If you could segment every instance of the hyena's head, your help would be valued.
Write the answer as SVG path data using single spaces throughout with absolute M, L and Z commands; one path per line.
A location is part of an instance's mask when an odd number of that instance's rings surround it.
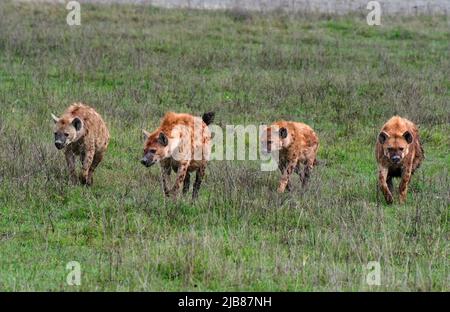
M 262 150 L 267 153 L 271 153 L 273 151 L 277 151 L 288 146 L 290 141 L 287 128 L 283 127 L 273 126 L 273 125 L 266 128 L 262 133 L 261 140 L 262 146 Z
M 384 156 L 389 159 L 389 161 L 395 164 L 400 164 L 408 153 L 409 151 L 409 144 L 411 144 L 413 140 L 413 136 L 409 131 L 405 131 L 402 135 L 394 134 L 391 135 L 384 131 L 382 131 L 378 136 L 378 142 L 382 145 Z
M 169 153 L 169 142 L 168 137 L 164 133 L 160 131 L 156 131 L 152 133 L 146 132 L 148 131 L 143 130 L 144 135 L 146 140 L 144 147 L 144 155 L 140 162 L 145 166 L 149 167 L 158 162 L 170 156 Z
M 83 134 L 84 128 L 84 124 L 82 120 L 77 117 L 69 119 L 67 118 L 59 118 L 52 114 L 52 117 L 55 124 L 54 127 L 54 143 L 57 149 L 62 149 L 68 145 L 80 139 Z

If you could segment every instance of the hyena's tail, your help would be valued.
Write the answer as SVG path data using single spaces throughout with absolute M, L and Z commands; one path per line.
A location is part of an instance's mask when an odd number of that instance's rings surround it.
M 213 112 L 206 112 L 208 113 L 204 113 L 202 117 L 203 122 L 207 125 L 209 125 L 213 122 L 215 115 L 215 113 Z

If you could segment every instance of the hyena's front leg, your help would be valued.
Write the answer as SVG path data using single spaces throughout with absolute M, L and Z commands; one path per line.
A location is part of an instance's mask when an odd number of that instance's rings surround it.
M 289 162 L 285 168 L 282 176 L 280 182 L 278 189 L 278 193 L 283 193 L 288 185 L 289 185 L 290 179 L 290 177 L 296 166 L 298 162 L 298 159 L 294 159 L 296 160 L 290 161 Z
M 411 166 L 407 166 L 410 167 L 404 170 L 403 169 L 401 180 L 399 187 L 400 203 L 404 203 L 406 200 L 407 191 L 409 182 L 410 182 L 411 176 Z
M 387 183 L 388 169 L 383 167 L 380 167 L 379 169 L 379 173 L 378 180 L 379 186 L 388 204 L 392 204 L 393 200 L 392 194 L 391 191 L 390 191 Z
M 185 162 L 181 162 L 177 172 L 177 174 L 174 186 L 172 188 L 169 193 L 172 197 L 176 198 L 178 192 L 185 179 L 186 175 L 189 165 L 190 162 L 188 161 L 183 161 Z
M 387 178 L 386 183 L 387 181 L 388 188 L 392 194 L 393 192 L 393 177 L 388 175 Z
M 72 150 L 68 149 L 66 149 L 65 154 L 66 161 L 69 172 L 69 175 L 71 183 L 76 184 L 77 182 L 76 172 L 75 167 L 75 155 Z
M 167 196 L 169 195 L 169 191 L 168 182 L 170 174 L 172 169 L 170 165 L 171 164 L 167 164 L 161 163 L 161 175 L 163 190 L 164 194 Z
M 282 175 L 284 173 L 287 165 L 287 162 L 284 160 L 280 160 L 278 167 Z M 291 187 L 291 183 L 289 180 L 286 186 L 286 189 L 290 192 L 292 188 Z M 299 169 L 298 166 L 297 166 L 293 169 L 296 170 L 298 173 Z
M 91 168 L 94 159 L 95 153 L 95 148 L 93 144 L 87 146 L 86 149 L 84 156 L 82 160 L 82 169 L 80 177 L 80 180 L 83 185 L 87 185 L 89 186 L 91 185 L 88 176 L 89 178 L 89 172 Z
M 195 182 L 194 182 L 192 198 L 195 200 L 198 196 L 199 191 L 202 180 L 205 174 L 206 168 L 206 164 L 202 164 L 198 170 L 197 170 Z

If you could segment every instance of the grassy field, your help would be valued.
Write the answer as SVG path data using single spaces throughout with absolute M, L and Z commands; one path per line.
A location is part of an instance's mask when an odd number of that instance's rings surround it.
M 368 27 L 363 15 L 342 16 L 260 15 L 253 13 L 168 10 L 134 6 L 82 6 L 82 26 L 67 27 L 65 6 L 17 4 L 1 1 L 0 12 L 0 290 L 106 290 L 110 291 L 177 290 L 251 290 L 298 291 L 349 290 L 450 291 L 448 253 L 450 197 L 450 99 L 449 20 L 445 17 L 383 17 L 381 27 Z M 309 189 L 302 195 L 297 178 L 293 193 L 276 194 L 279 172 L 261 172 L 257 161 L 211 161 L 198 201 L 193 204 L 187 196 L 175 203 L 162 198 L 158 167 L 146 168 L 139 163 L 144 143 L 140 128 L 154 129 L 166 110 L 197 114 L 214 109 L 217 125 L 268 123 L 281 118 L 309 123 L 320 136 L 319 166 L 313 172 Z M 112 135 L 109 152 L 98 170 L 93 188 L 69 185 L 63 154 L 54 147 L 50 113 L 60 114 L 73 101 L 82 101 L 95 107 L 104 116 Z M 387 206 L 376 191 L 376 164 L 373 150 L 379 128 L 395 113 L 419 123 L 427 159 L 412 180 L 406 205 Z M 364 266 L 371 260 L 381 264 L 381 286 L 367 286 Z M 82 265 L 82 285 L 68 286 L 66 264 L 74 259 Z

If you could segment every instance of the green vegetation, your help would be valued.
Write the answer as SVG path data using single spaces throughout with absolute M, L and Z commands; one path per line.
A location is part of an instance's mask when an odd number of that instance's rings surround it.
M 82 5 L 82 26 L 67 27 L 65 6 L 20 4 L 1 1 L 0 12 L 0 290 L 291 290 L 422 290 L 449 291 L 448 230 L 450 199 L 450 99 L 449 20 L 445 17 L 383 18 L 381 27 L 368 27 L 363 16 L 315 16 L 170 10 L 136 6 Z M 158 167 L 144 168 L 139 162 L 144 144 L 140 128 L 152 130 L 167 110 L 197 114 L 212 110 L 216 111 L 216 124 L 261 124 L 283 118 L 309 123 L 320 136 L 319 166 L 313 172 L 310 188 L 302 194 L 296 177 L 292 193 L 276 194 L 279 172 L 261 172 L 257 161 L 211 161 L 197 203 L 186 197 L 175 203 L 164 199 L 160 187 Z M 60 114 L 73 101 L 82 101 L 97 108 L 110 127 L 112 138 L 107 156 L 97 171 L 93 188 L 69 186 L 63 155 L 54 148 L 50 113 Z M 380 126 L 395 113 L 419 123 L 427 159 L 413 178 L 406 205 L 386 206 L 376 188 L 375 139 Z M 381 286 L 367 286 L 363 266 L 372 260 L 381 262 Z M 66 264 L 74 259 L 82 266 L 82 286 L 66 285 Z

